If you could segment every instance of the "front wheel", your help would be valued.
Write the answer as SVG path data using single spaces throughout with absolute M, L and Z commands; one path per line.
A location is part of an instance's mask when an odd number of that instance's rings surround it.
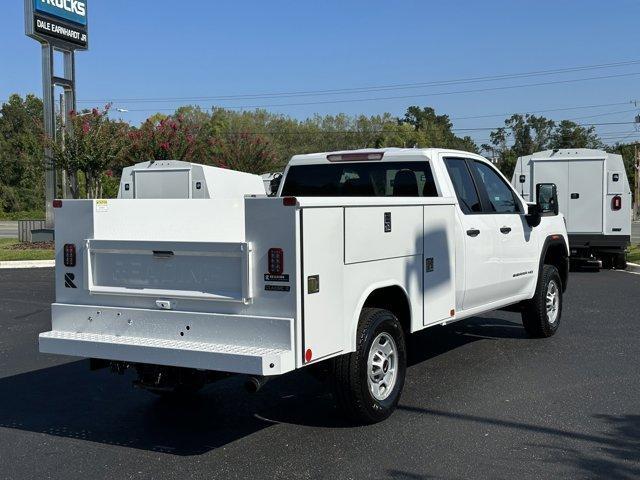
M 376 308 L 364 308 L 361 314 L 358 329 L 356 351 L 339 357 L 334 360 L 333 382 L 334 392 L 338 405 L 350 418 L 358 423 L 372 424 L 388 418 L 397 406 L 404 383 L 406 371 L 406 350 L 403 329 L 397 318 L 389 311 Z
M 532 337 L 549 337 L 555 334 L 559 326 L 562 312 L 562 283 L 557 268 L 554 266 L 545 264 L 533 298 L 525 303 L 522 312 L 523 325 L 528 334 Z

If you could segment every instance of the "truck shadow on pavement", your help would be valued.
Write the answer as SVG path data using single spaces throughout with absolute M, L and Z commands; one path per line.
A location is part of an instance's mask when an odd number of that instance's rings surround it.
M 0 379 L 0 427 L 16 429 L 113 445 L 181 455 L 200 455 L 278 423 L 331 428 L 346 428 L 352 426 L 339 415 L 325 385 L 303 371 L 294 372 L 268 383 L 256 396 L 245 393 L 242 376 L 232 377 L 210 385 L 201 394 L 180 402 L 157 398 L 153 394 L 131 388 L 132 375 L 117 376 L 105 370 L 90 372 L 85 359 Z M 492 318 L 475 318 L 445 327 L 435 327 L 415 336 L 411 340 L 409 366 L 413 366 L 472 342 L 489 339 L 525 339 L 521 324 Z

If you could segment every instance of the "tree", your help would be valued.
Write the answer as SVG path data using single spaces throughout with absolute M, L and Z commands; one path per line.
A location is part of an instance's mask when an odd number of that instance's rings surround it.
M 453 125 L 447 115 L 437 115 L 432 107 L 425 107 L 409 106 L 403 118 L 398 120 L 399 125 L 406 124 L 411 125 L 418 134 L 417 141 L 414 146 L 423 147 L 434 147 L 459 149 L 478 153 L 478 148 L 474 141 L 468 136 L 462 138 L 457 136 L 453 131 Z
M 587 128 L 581 126 L 569 120 L 563 120 L 558 124 L 551 137 L 550 148 L 585 148 L 598 149 L 603 148 L 603 144 L 595 131 L 595 127 L 592 126 Z
M 43 131 L 42 123 L 43 113 L 43 105 L 41 100 L 33 95 L 27 95 L 24 99 L 15 93 L 0 108 L 0 207 L 3 211 L 40 210 L 44 204 Z
M 71 191 L 73 198 L 80 198 L 83 192 L 86 198 L 97 198 L 102 196 L 102 188 L 103 176 L 116 162 L 125 147 L 125 140 L 129 128 L 128 124 L 118 121 L 113 121 L 108 118 L 109 104 L 103 110 L 95 109 L 78 114 L 71 112 L 67 133 L 64 137 L 60 135 L 55 139 L 48 139 L 48 143 L 51 147 L 56 164 L 67 171 L 69 176 L 72 187 Z
M 541 116 L 515 114 L 505 120 L 505 126 L 497 129 L 490 133 L 490 144 L 482 145 L 483 149 L 491 152 L 499 168 L 507 178 L 511 178 L 518 157 L 532 154 L 537 151 L 548 149 L 553 130 L 556 122 Z
M 498 166 L 507 178 L 511 178 L 518 157 L 529 155 L 542 150 L 561 148 L 603 148 L 603 144 L 596 133 L 594 127 L 586 128 L 568 120 L 564 120 L 557 124 L 553 121 L 541 116 L 515 114 L 505 120 L 505 126 L 494 130 L 490 135 L 490 144 L 481 145 L 483 149 L 490 152 L 497 162 Z
M 213 150 L 213 156 L 212 158 L 214 165 L 240 171 L 258 174 L 266 173 L 272 170 L 276 162 L 275 153 L 270 141 L 265 138 L 261 135 L 248 132 L 242 132 L 238 133 L 230 133 L 211 139 L 211 146 Z
M 203 155 L 202 148 L 204 144 L 200 138 L 204 125 L 200 122 L 194 122 L 184 118 L 182 114 L 178 113 L 170 116 L 158 115 L 150 117 L 137 129 L 132 130 L 129 134 L 129 143 L 126 150 L 126 160 L 130 162 L 135 161 L 163 160 L 170 159 L 186 161 L 202 162 Z

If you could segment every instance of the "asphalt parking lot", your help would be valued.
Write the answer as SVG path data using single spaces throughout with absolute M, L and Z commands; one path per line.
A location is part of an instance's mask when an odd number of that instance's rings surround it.
M 44 478 L 67 479 L 130 478 L 410 478 L 591 478 L 628 479 L 640 477 L 640 276 L 622 272 L 584 272 L 572 274 L 560 333 L 548 340 L 533 340 L 526 338 L 517 313 L 497 312 L 421 333 L 413 340 L 413 353 L 400 409 L 386 422 L 373 426 L 352 428 L 337 415 L 323 385 L 305 374 L 298 373 L 270 382 L 259 395 L 246 394 L 238 377 L 210 385 L 197 399 L 184 403 L 171 403 L 130 387 L 131 377 L 88 371 L 88 361 L 38 354 L 36 334 L 49 328 L 49 305 L 53 299 L 52 270 L 0 270 L 0 479 Z

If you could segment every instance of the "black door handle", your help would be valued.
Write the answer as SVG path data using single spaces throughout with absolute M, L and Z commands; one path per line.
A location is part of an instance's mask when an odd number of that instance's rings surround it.
M 475 237 L 479 235 L 480 234 L 480 230 L 476 229 L 470 229 L 466 232 L 468 236 Z
M 511 232 L 511 228 L 509 227 L 501 227 L 500 229 L 501 233 L 506 234 L 510 233 Z
M 580 193 L 571 193 L 570 198 L 573 199 L 578 199 L 580 195 L 578 194 Z

